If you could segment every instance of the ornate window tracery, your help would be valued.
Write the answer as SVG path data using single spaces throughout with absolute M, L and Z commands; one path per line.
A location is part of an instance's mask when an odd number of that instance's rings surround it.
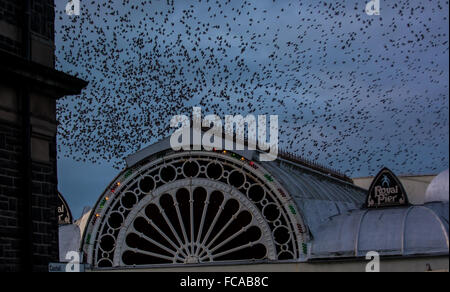
M 98 268 L 169 264 L 196 264 L 250 260 L 292 260 L 300 258 L 303 233 L 306 229 L 290 199 L 269 174 L 241 157 L 212 152 L 181 152 L 166 154 L 160 158 L 150 157 L 132 169 L 123 172 L 103 194 L 91 219 L 85 237 L 83 248 L 87 256 L 87 262 Z

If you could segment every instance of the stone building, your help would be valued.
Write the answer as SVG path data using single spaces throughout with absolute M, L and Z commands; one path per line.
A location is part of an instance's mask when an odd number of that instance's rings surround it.
M 58 261 L 58 220 L 56 214 L 57 205 L 56 134 L 57 125 L 56 116 L 56 101 L 63 96 L 77 94 L 88 84 L 84 81 L 70 76 L 54 69 L 55 58 L 54 53 L 54 23 L 55 13 L 53 0 L 0 0 L 0 186 L 0 271 L 47 271 L 49 261 Z

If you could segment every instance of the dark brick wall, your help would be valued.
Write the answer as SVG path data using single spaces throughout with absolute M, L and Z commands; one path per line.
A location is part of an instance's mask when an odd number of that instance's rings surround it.
M 24 189 L 25 182 L 23 177 L 24 156 L 22 148 L 23 142 L 23 130 L 21 125 L 6 121 L 0 115 L 0 271 L 14 271 L 29 270 L 24 263 L 26 242 L 24 231 L 28 225 L 24 221 L 27 208 Z M 47 141 L 49 146 L 50 162 L 32 162 L 32 196 L 31 200 L 32 214 L 32 258 L 35 271 L 48 271 L 48 262 L 55 262 L 59 261 L 58 230 L 56 210 L 57 206 L 57 188 L 56 139 L 40 136 L 34 138 Z M 23 21 L 23 0 L 0 0 L 0 22 L 8 31 L 0 31 L 0 49 L 18 55 L 22 54 L 22 49 L 20 36 L 15 36 L 21 29 Z M 38 44 L 50 44 L 48 52 L 44 50 L 37 50 L 36 56 L 41 58 L 53 55 L 54 29 L 54 20 L 55 16 L 53 0 L 31 0 L 31 24 L 34 41 L 38 38 Z M 20 119 L 20 108 L 14 108 L 11 113 Z M 57 119 L 53 116 L 40 117 L 47 121 Z M 16 85 L 27 84 L 22 80 L 17 80 Z M 53 67 L 48 61 L 44 64 Z M 32 52 L 32 60 L 36 62 Z M 44 161 L 48 159 L 46 155 Z
M 20 125 L 4 122 L 0 119 L 0 271 L 16 271 L 27 270 L 23 263 L 24 253 L 24 224 L 23 220 L 26 209 L 24 203 L 24 182 L 22 176 L 23 171 L 22 136 L 23 131 Z M 58 229 L 56 213 L 57 197 L 56 152 L 55 140 L 49 142 L 51 155 L 50 163 L 32 163 L 32 191 L 33 259 L 35 271 L 47 271 L 49 262 L 58 260 Z M 34 36 L 49 41 L 54 41 L 54 0 L 31 0 L 31 29 Z M 17 27 L 19 32 L 23 23 L 23 0 L 0 0 L 0 21 Z M 11 39 L 11 31 L 8 36 L 0 31 L 0 48 L 16 55 L 22 55 L 21 39 Z
M 31 0 L 31 6 L 32 10 L 31 19 L 31 29 L 33 33 L 43 39 L 47 40 L 54 41 L 54 18 L 55 20 L 54 4 L 54 0 Z M 0 0 L 0 20 L 17 27 L 21 28 L 23 21 L 22 0 Z M 3 35 L 0 30 L 0 49 L 2 49 L 18 55 L 21 53 L 21 42 L 18 40 L 13 40 Z
M 0 0 L 0 19 L 5 21 L 11 24 L 19 26 L 22 22 L 23 24 L 22 14 L 22 10 L 21 6 L 22 0 Z
M 33 161 L 32 172 L 32 186 L 33 196 L 32 200 L 33 208 L 32 214 L 33 220 L 33 232 L 34 256 L 35 270 L 48 271 L 48 262 L 58 262 L 59 258 L 58 229 L 58 224 L 56 211 L 57 209 L 57 183 L 55 141 L 50 145 L 51 149 L 51 164 L 37 163 Z
M 14 54 L 19 55 L 21 54 L 21 44 L 18 42 L 4 36 L 0 34 L 0 49 L 7 51 Z
M 25 209 L 23 202 L 23 182 L 21 176 L 22 158 L 21 129 L 14 125 L 0 121 L 0 271 L 19 271 L 24 270 L 21 260 L 23 247 L 23 213 Z M 56 212 L 57 204 L 57 185 L 55 140 L 50 145 L 51 163 L 41 163 L 33 162 L 32 169 L 32 189 L 33 253 L 34 271 L 48 271 L 48 262 L 58 262 L 58 229 Z
M 32 12 L 31 23 L 32 31 L 47 39 L 54 41 L 54 27 L 55 13 L 54 0 L 32 0 Z
M 32 31 L 47 39 L 54 40 L 54 20 L 55 16 L 54 7 L 54 0 L 31 0 L 31 7 L 32 11 L 31 18 L 31 23 Z M 23 21 L 23 15 L 22 6 L 23 0 L 0 0 L 0 20 L 3 20 L 10 24 L 21 27 Z
M 0 236 L 0 270 L 7 271 L 15 271 L 20 270 L 20 260 L 22 256 L 21 252 L 23 232 L 20 211 L 23 207 L 20 199 L 21 195 L 20 184 L 20 165 L 21 155 L 20 130 L 11 125 L 0 123 Z

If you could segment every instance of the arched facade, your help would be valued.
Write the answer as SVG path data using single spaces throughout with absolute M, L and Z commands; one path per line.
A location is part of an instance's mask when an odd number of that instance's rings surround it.
M 123 268 L 139 266 L 186 264 L 207 264 L 241 261 L 272 261 L 299 260 L 306 257 L 308 235 L 307 228 L 294 200 L 272 174 L 268 172 L 258 163 L 236 153 L 224 151 L 217 152 L 195 151 L 175 152 L 171 150 L 162 150 L 146 157 L 122 172 L 110 185 L 97 202 L 85 231 L 82 246 L 86 262 L 94 268 Z
M 395 261 L 383 267 L 388 270 L 403 269 L 408 266 L 407 260 L 414 257 L 416 262 L 430 261 L 434 267 L 446 268 L 445 259 L 448 255 L 448 203 L 436 202 L 418 206 L 393 207 L 370 210 L 364 207 L 367 191 L 352 184 L 347 177 L 332 172 L 321 170 L 290 157 L 280 156 L 274 161 L 258 162 L 259 151 L 172 151 L 168 140 L 164 139 L 126 158 L 127 168 L 118 175 L 105 190 L 92 210 L 82 233 L 81 249 L 84 262 L 93 270 L 163 269 L 169 267 L 204 269 L 244 266 L 248 269 L 255 265 L 269 269 L 281 266 L 292 270 L 328 269 L 337 259 L 346 261 L 346 270 L 364 270 L 366 252 L 376 250 L 382 257 L 396 257 Z
M 89 265 L 92 270 L 162 269 L 169 267 L 204 269 L 244 266 L 263 264 L 264 268 L 281 266 L 295 270 L 320 268 L 316 264 L 323 261 L 325 270 L 338 259 L 352 259 L 345 265 L 347 270 L 364 270 L 365 251 L 376 249 L 382 256 L 396 256 L 398 260 L 384 268 L 393 270 L 402 269 L 409 265 L 402 260 L 414 257 L 420 262 L 430 259 L 435 267 L 448 267 L 443 260 L 448 256 L 448 218 L 448 203 L 437 202 L 419 206 L 394 207 L 371 210 L 364 207 L 368 191 L 354 185 L 346 176 L 288 156 L 279 156 L 275 161 L 258 162 L 259 151 L 172 151 L 169 139 L 164 139 L 126 158 L 127 168 L 118 175 L 105 190 L 90 213 L 86 226 L 82 230 L 83 237 L 80 248 L 83 253 L 83 262 Z M 441 237 L 431 237 L 428 233 L 445 228 Z M 404 235 L 397 242 L 399 232 L 392 232 L 394 224 Z M 437 216 L 443 220 L 433 220 Z M 279 265 L 264 265 L 272 263 Z

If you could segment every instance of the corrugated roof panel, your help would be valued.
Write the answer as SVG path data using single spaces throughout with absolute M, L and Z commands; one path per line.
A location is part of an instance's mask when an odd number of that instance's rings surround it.
M 449 254 L 448 225 L 448 202 L 438 202 L 419 206 L 409 206 L 393 208 L 357 210 L 331 218 L 317 228 L 316 236 L 312 239 L 308 259 L 328 259 L 359 256 L 364 257 L 368 251 L 374 251 L 382 255 L 399 256 L 445 254 Z
M 392 208 L 394 209 L 369 210 L 363 220 L 359 228 L 359 235 L 356 242 L 358 249 L 358 255 L 363 256 L 370 251 L 383 251 L 384 254 L 397 254 L 402 248 L 402 243 L 404 218 L 409 208 Z
M 272 162 L 261 162 L 262 166 L 269 171 L 294 199 L 304 218 L 313 236 L 318 232 L 318 227 L 331 217 L 336 216 L 349 211 L 360 208 L 364 201 L 366 194 L 364 190 L 341 181 L 302 167 L 298 167 L 294 164 L 290 162 L 278 161 Z

